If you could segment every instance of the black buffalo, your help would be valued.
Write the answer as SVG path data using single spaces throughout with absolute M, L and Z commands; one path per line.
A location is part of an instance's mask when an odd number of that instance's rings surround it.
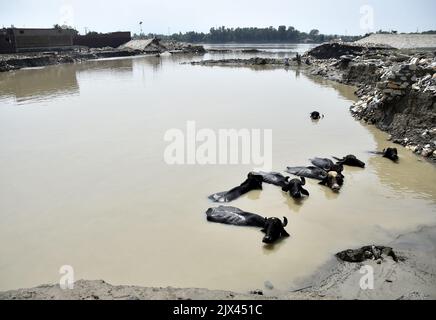
M 324 118 L 324 115 L 321 115 L 318 111 L 314 111 L 310 113 L 310 118 L 313 120 L 321 120 L 319 119 Z
M 257 214 L 246 212 L 234 207 L 220 206 L 216 208 L 209 208 L 206 212 L 207 220 L 212 222 L 225 224 L 239 226 L 246 226 L 262 228 L 261 232 L 266 233 L 262 241 L 267 244 L 271 244 L 283 237 L 289 237 L 289 235 L 284 228 L 289 223 L 285 216 L 283 222 L 277 218 L 269 218 L 263 217 Z
M 355 167 L 365 168 L 365 163 L 357 158 L 355 155 L 348 155 L 342 158 L 333 157 L 336 161 L 337 159 L 337 164 L 341 165 L 345 165 Z
M 397 148 L 387 148 L 383 150 L 383 157 L 387 158 L 395 162 L 399 160 L 398 152 Z
M 337 164 L 332 161 L 332 160 L 325 158 L 313 158 L 315 159 L 310 159 L 311 163 L 315 166 L 324 170 L 328 172 L 331 171 L 335 171 L 339 173 L 340 173 L 343 171 L 343 167 L 341 164 Z
M 246 181 L 244 181 L 241 185 L 230 190 L 229 191 L 217 193 L 210 196 L 209 195 L 209 199 L 215 202 L 225 203 L 226 202 L 230 202 L 236 199 L 242 195 L 247 193 L 253 190 L 262 190 L 262 184 L 263 180 L 262 176 L 254 173 L 249 173 Z
M 318 167 L 312 166 L 307 167 L 288 167 L 286 171 L 291 174 L 302 177 L 310 178 L 320 180 L 320 185 L 325 185 L 332 189 L 333 191 L 338 192 L 341 188 L 344 182 L 344 177 L 341 172 L 333 171 L 327 171 Z
M 289 181 L 286 185 L 281 188 L 285 192 L 289 192 L 292 198 L 296 199 L 300 199 L 304 196 L 302 195 L 309 196 L 309 192 L 305 189 L 303 187 L 306 183 L 306 181 L 304 177 L 300 177 L 300 179 L 293 179 Z
M 397 162 L 399 159 L 398 152 L 397 148 L 387 148 L 380 152 L 379 151 L 373 152 L 370 153 L 381 155 L 385 158 L 389 159 L 395 162 Z
M 281 173 L 275 172 L 269 172 L 271 173 L 263 172 L 259 172 L 257 173 L 253 173 L 262 176 L 263 182 L 265 183 L 274 185 L 282 188 L 288 184 L 289 182 L 290 177 L 289 176 L 285 177 Z

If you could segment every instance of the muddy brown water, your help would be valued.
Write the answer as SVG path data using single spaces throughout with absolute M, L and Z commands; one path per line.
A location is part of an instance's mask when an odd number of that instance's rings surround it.
M 401 159 L 399 165 L 367 152 L 390 146 L 386 134 L 354 120 L 347 111 L 354 97 L 353 88 L 310 77 L 296 70 L 207 67 L 179 64 L 200 57 L 134 57 L 55 66 L 0 74 L 0 291 L 57 282 L 61 265 L 73 265 L 76 279 L 103 279 L 111 283 L 154 286 L 197 287 L 243 291 L 264 287 L 264 281 L 270 281 L 277 289 L 290 289 L 297 280 L 309 276 L 335 253 L 348 248 L 372 243 L 387 244 L 398 235 L 436 224 L 436 168 L 399 147 Z M 260 230 L 207 223 L 204 212 L 213 205 L 207 198 L 209 194 L 228 189 L 241 183 L 253 165 L 192 165 L 170 166 L 162 160 L 167 143 L 163 139 L 166 130 L 173 128 L 185 129 L 187 120 L 195 120 L 198 128 L 225 129 L 259 128 L 273 130 L 273 168 L 279 171 L 290 165 L 306 165 L 310 157 L 354 154 L 367 163 L 366 169 L 345 168 L 346 184 L 338 195 L 312 181 L 308 182 L 309 198 L 299 205 L 274 186 L 265 185 L 262 192 L 251 192 L 230 205 L 267 216 L 288 217 L 290 237 L 272 247 L 264 247 Z M 318 123 L 310 122 L 308 113 L 316 109 L 327 116 Z M 292 55 L 292 48 L 278 52 L 268 52 L 272 56 Z M 219 54 L 203 58 L 223 57 Z

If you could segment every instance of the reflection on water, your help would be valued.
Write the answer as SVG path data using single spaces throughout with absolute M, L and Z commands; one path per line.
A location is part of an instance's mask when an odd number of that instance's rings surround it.
M 5 73 L 0 74 L 0 98 L 13 97 L 19 103 L 28 101 L 34 99 L 54 98 L 60 96 L 68 96 L 79 92 L 79 87 L 76 74 L 77 70 L 75 65 L 63 65 L 59 67 L 54 67 L 31 69 Z
M 59 266 L 68 264 L 74 267 L 77 278 L 104 279 L 115 284 L 132 284 L 150 286 L 202 287 L 239 290 L 261 288 L 267 279 L 278 289 L 288 289 L 296 279 L 309 275 L 338 251 L 367 243 L 389 243 L 399 234 L 414 230 L 419 226 L 435 225 L 436 169 L 400 148 L 399 165 L 367 152 L 387 147 L 386 135 L 353 119 L 347 111 L 354 97 L 354 88 L 311 77 L 299 70 L 204 67 L 181 64 L 193 57 L 172 56 L 111 59 L 0 74 L 0 220 L 0 290 L 57 282 Z M 345 167 L 346 182 L 339 195 L 308 179 L 309 198 L 296 202 L 276 187 L 267 185 L 260 191 L 249 193 L 230 205 L 265 216 L 288 217 L 287 229 L 291 236 L 272 247 L 264 247 L 260 230 L 207 223 L 204 213 L 212 204 L 207 200 L 208 195 L 240 184 L 253 167 L 245 165 L 213 166 L 169 166 L 162 160 L 166 144 L 163 139 L 166 130 L 173 128 L 185 129 L 187 120 L 195 120 L 198 128 L 223 129 L 236 128 L 273 129 L 273 164 L 275 172 L 291 165 L 306 165 L 311 157 L 343 156 L 351 153 L 367 163 L 366 169 Z M 316 109 L 326 117 L 317 123 L 310 122 L 309 113 Z

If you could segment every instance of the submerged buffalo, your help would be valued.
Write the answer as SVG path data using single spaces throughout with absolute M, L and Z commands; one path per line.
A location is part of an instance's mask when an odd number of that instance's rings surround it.
M 340 164 L 335 164 L 332 160 L 325 158 L 313 158 L 315 159 L 310 159 L 311 163 L 315 166 L 324 170 L 328 172 L 331 171 L 335 171 L 339 173 L 341 173 L 343 170 L 343 166 Z
M 282 188 L 286 186 L 289 182 L 290 177 L 289 176 L 285 177 L 281 173 L 275 172 L 269 172 L 271 173 L 263 172 L 259 172 L 257 173 L 253 173 L 262 176 L 263 182 L 265 183 L 274 185 Z
M 344 182 L 344 176 L 340 172 L 334 171 L 327 171 L 318 167 L 312 166 L 307 167 L 288 167 L 286 171 L 291 174 L 293 174 L 297 176 L 320 180 L 320 184 L 327 186 L 333 190 L 333 191 L 338 192 L 341 188 Z
M 230 202 L 247 193 L 253 190 L 262 190 L 262 184 L 263 180 L 262 176 L 254 173 L 249 173 L 246 181 L 244 181 L 241 185 L 230 190 L 229 191 L 217 193 L 210 196 L 209 195 L 209 199 L 215 202 L 225 203 L 226 202 Z
M 289 181 L 286 185 L 281 188 L 285 192 L 289 192 L 290 196 L 295 199 L 300 199 L 304 196 L 302 195 L 309 196 L 309 192 L 305 189 L 303 187 L 306 183 L 306 181 L 304 177 L 300 177 L 300 179 L 293 179 Z
M 337 159 L 337 164 L 341 165 L 345 165 L 355 167 L 365 168 L 365 163 L 357 158 L 355 155 L 348 155 L 344 157 L 343 158 L 333 157 L 336 161 Z
M 367 260 L 383 260 L 383 255 L 390 256 L 396 262 L 400 261 L 392 248 L 388 247 L 381 246 L 377 246 L 371 245 L 373 246 L 365 246 L 361 248 L 357 249 L 350 249 L 337 253 L 336 257 L 343 261 L 354 263 L 358 263 L 363 262 Z
M 319 119 L 324 118 L 324 115 L 321 115 L 318 111 L 314 111 L 310 113 L 310 118 L 313 120 L 321 120 Z
M 207 220 L 212 222 L 225 224 L 239 226 L 246 226 L 262 228 L 261 232 L 266 233 L 262 241 L 267 244 L 271 244 L 283 237 L 289 237 L 289 235 L 284 228 L 289 223 L 285 216 L 283 222 L 277 218 L 269 218 L 263 217 L 257 214 L 246 212 L 234 207 L 220 206 L 216 208 L 209 208 L 206 212 Z
M 387 148 L 383 150 L 383 157 L 387 158 L 395 162 L 399 160 L 398 152 L 397 148 Z
M 380 152 L 379 151 L 373 152 L 372 153 L 376 154 L 381 155 L 385 158 L 389 159 L 395 162 L 397 162 L 399 159 L 398 152 L 397 148 L 387 148 Z

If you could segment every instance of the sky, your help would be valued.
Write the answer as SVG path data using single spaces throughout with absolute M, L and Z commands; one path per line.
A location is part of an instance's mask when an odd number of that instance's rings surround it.
M 140 32 L 139 22 L 143 21 L 142 28 L 145 33 L 165 34 L 178 32 L 195 31 L 208 32 L 210 28 L 222 26 L 231 27 L 263 27 L 285 25 L 294 27 L 299 30 L 308 32 L 314 28 L 325 34 L 358 35 L 379 30 L 396 30 L 400 32 L 410 32 L 436 30 L 436 0 L 297 0 L 213 0 L 125 0 L 121 1 L 89 0 L 0 0 L 0 27 L 33 27 L 38 28 L 51 27 L 55 24 L 74 26 L 81 34 L 88 30 L 100 32 L 123 31 Z

